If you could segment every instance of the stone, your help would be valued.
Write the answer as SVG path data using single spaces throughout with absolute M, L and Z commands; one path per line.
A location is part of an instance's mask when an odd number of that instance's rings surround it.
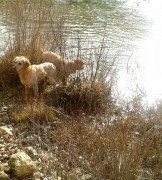
M 38 172 L 34 173 L 34 180 L 43 180 L 44 179 L 44 175 L 42 173 Z
M 4 163 L 2 164 L 3 166 L 3 170 L 6 174 L 7 173 L 10 171 L 10 166 L 9 168 L 8 163 Z
M 4 141 L 8 143 L 12 143 L 13 142 L 13 138 L 11 136 L 7 135 L 3 135 Z
M 5 145 L 0 143 L 0 148 L 1 150 L 6 147 L 5 146 Z
M 4 105 L 5 106 L 1 107 L 1 112 L 8 112 L 8 107 Z
M 9 127 L 4 126 L 0 126 L 0 132 L 2 135 L 13 136 L 13 134 L 11 130 L 12 129 L 7 128 Z
M 8 152 L 4 154 L 3 157 L 4 159 L 8 159 L 9 157 Z
M 7 113 L 8 112 L 0 112 L 0 122 L 4 122 L 9 121 L 9 117 Z
M 91 175 L 87 174 L 85 176 L 84 174 L 81 178 L 81 180 L 92 180 L 92 179 Z
M 25 152 L 21 151 L 17 153 L 12 155 L 9 160 L 8 163 L 8 164 L 11 169 L 11 170 L 15 176 L 19 178 L 23 178 L 30 175 L 34 175 L 33 174 L 36 170 L 36 166 L 34 162 L 31 160 L 30 156 L 28 156 Z
M 2 164 L 0 164 L 0 171 L 3 171 L 4 169 Z
M 9 178 L 7 174 L 3 171 L 0 171 L 0 180 L 9 180 Z
M 34 147 L 28 146 L 24 148 L 25 151 L 29 156 L 34 158 L 34 157 L 38 155 L 35 149 L 32 148 Z

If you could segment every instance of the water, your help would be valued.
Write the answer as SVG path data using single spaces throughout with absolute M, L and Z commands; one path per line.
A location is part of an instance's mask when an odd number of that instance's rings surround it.
M 161 33 L 162 31 L 162 22 L 160 18 L 162 15 L 161 8 L 162 10 L 162 2 L 159 0 L 151 0 L 147 2 L 143 2 L 139 4 L 138 9 L 141 15 L 148 20 L 149 24 L 147 35 L 145 39 L 136 41 L 138 49 L 134 54 L 134 58 L 135 58 L 139 66 L 139 68 L 137 72 L 136 73 L 136 81 L 146 94 L 146 99 L 149 104 L 151 104 L 155 103 L 157 99 L 162 99 L 162 87 L 161 83 L 162 71 L 161 72 L 162 64 L 162 53 L 161 55 L 162 39 Z M 129 81 L 126 87 L 123 86 L 122 92 L 125 87 L 126 90 L 129 85 L 130 87 L 130 85 Z M 125 80 L 121 78 L 120 84 L 121 83 Z M 126 76 L 126 74 L 121 76 Z
M 99 43 L 103 41 L 103 35 L 107 43 L 104 45 L 110 50 L 119 50 L 125 51 L 125 55 L 128 55 L 128 51 L 134 49 L 133 41 L 139 37 L 143 36 L 144 27 L 143 27 L 145 23 L 143 18 L 141 18 L 137 12 L 133 9 L 128 7 L 127 4 L 122 1 L 115 1 L 117 0 L 106 2 L 108 1 L 99 1 L 95 0 L 90 3 L 87 1 L 83 3 L 68 3 L 71 9 L 70 14 L 70 19 L 69 17 L 65 28 L 71 32 L 77 35 L 78 32 L 81 42 L 81 48 L 84 49 L 91 48 L 92 44 L 97 47 Z M 68 42 L 71 43 L 71 41 Z
M 143 81 L 143 85 L 147 91 L 148 99 L 150 103 L 154 102 L 157 99 L 162 99 L 162 86 L 161 81 L 162 73 L 161 68 L 162 70 L 162 55 L 161 51 L 162 43 L 162 38 L 161 34 L 162 30 L 162 22 L 160 18 L 162 17 L 162 11 L 161 13 L 162 6 L 162 2 L 158 0 L 153 0 L 144 8 L 143 9 L 145 14 L 148 18 L 152 20 L 151 23 L 149 34 L 149 36 L 146 41 L 141 44 L 140 49 L 137 55 L 140 62 L 141 69 L 143 78 L 142 81 Z
M 97 52 L 99 46 L 104 42 L 103 46 L 108 53 L 106 57 L 109 60 L 113 59 L 115 55 L 117 58 L 119 74 L 118 77 L 118 91 L 127 98 L 132 95 L 132 92 L 141 90 L 145 92 L 147 101 L 150 103 L 154 102 L 156 98 L 162 98 L 162 86 L 160 82 L 162 61 L 161 63 L 161 55 L 162 57 L 160 49 L 162 40 L 160 32 L 162 32 L 162 24 L 160 20 L 162 6 L 160 0 L 152 0 L 148 1 L 136 0 L 130 0 L 126 1 L 122 0 L 113 0 L 109 1 L 105 0 L 100 1 L 96 0 L 90 1 L 91 0 L 69 1 L 57 0 L 56 6 L 66 6 L 69 10 L 65 26 L 65 31 L 64 36 L 67 38 L 66 45 L 70 52 L 69 55 L 73 56 L 76 53 L 78 46 L 80 47 L 80 53 L 84 55 L 86 59 L 91 59 L 92 52 Z M 0 38 L 1 42 L 0 51 L 2 55 L 6 47 L 6 38 L 5 36 L 7 31 L 3 16 L 0 16 Z M 79 46 L 78 44 L 78 39 L 79 38 Z M 140 87 L 138 90 L 137 85 Z

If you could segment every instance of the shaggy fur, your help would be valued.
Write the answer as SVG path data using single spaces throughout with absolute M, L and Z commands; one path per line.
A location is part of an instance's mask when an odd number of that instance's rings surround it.
M 84 65 L 85 63 L 81 60 L 75 59 L 77 60 L 73 60 L 69 62 L 68 62 L 59 55 L 51 51 L 47 51 L 43 50 L 43 36 L 40 34 L 35 40 L 34 47 L 35 45 L 35 51 L 38 57 L 39 61 L 39 63 L 45 62 L 49 62 L 54 64 L 56 67 L 56 72 L 57 82 L 61 81 L 64 84 L 62 85 L 66 85 L 67 83 L 67 81 L 70 75 L 74 73 L 78 70 L 82 70 L 84 69 Z
M 67 80 L 69 77 L 69 75 L 74 73 L 78 70 L 83 70 L 84 68 L 84 62 L 81 60 L 73 60 L 69 62 L 67 62 L 64 60 L 63 60 L 61 56 L 54 53 L 50 51 L 42 51 L 41 58 L 41 62 L 48 62 L 52 63 L 56 66 L 57 72 L 57 81 L 62 81 L 63 85 L 66 85 L 67 84 Z
M 28 100 L 28 87 L 33 88 L 35 97 L 38 98 L 38 83 L 43 80 L 44 81 L 44 85 L 43 85 L 45 88 L 46 83 L 49 83 L 54 85 L 56 81 L 55 76 L 56 78 L 56 68 L 53 64 L 48 62 L 39 64 L 40 65 L 31 65 L 30 61 L 25 57 L 23 56 L 16 56 L 14 60 L 14 67 L 18 73 L 20 78 L 21 83 L 25 86 L 25 99 Z

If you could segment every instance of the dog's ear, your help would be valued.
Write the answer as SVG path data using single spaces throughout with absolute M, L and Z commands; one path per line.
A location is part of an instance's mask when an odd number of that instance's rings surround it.
M 12 65 L 14 65 L 18 57 L 16 56 L 12 61 Z
M 12 63 L 11 61 L 13 69 L 16 69 L 15 62 L 16 64 L 17 57 L 17 55 L 13 60 L 12 58 Z
M 13 60 L 13 62 L 15 62 L 17 58 L 17 55 Z
M 80 70 L 84 68 L 85 67 L 83 67 L 85 63 L 81 60 L 75 59 L 73 60 L 74 64 L 76 70 Z
M 31 65 L 31 64 L 28 59 L 24 58 L 23 61 L 23 67 L 26 68 Z
M 20 56 L 16 56 L 12 61 L 12 65 L 15 66 L 16 62 L 19 60 Z

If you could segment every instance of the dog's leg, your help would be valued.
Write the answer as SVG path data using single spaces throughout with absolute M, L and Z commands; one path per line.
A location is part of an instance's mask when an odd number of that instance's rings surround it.
M 29 102 L 28 97 L 28 88 L 29 87 L 25 86 L 25 103 L 28 103 Z
M 38 95 L 39 97 L 38 92 L 38 85 L 37 83 L 34 87 L 34 95 L 36 99 L 37 101 L 38 99 Z
M 62 85 L 65 86 L 67 85 L 67 78 L 63 77 L 62 78 Z
M 42 100 L 44 100 L 44 94 L 47 83 L 47 79 L 45 78 L 42 89 L 41 96 Z

